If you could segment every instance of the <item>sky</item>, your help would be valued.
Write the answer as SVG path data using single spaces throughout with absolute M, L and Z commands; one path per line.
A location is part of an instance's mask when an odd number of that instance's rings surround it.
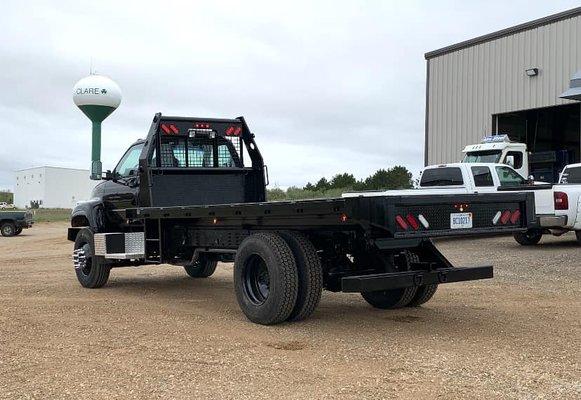
M 92 69 L 117 81 L 124 95 L 120 107 L 103 124 L 102 151 L 103 169 L 112 169 L 127 147 L 137 139 L 145 137 L 154 114 L 231 118 L 243 115 L 254 133 L 269 170 L 271 185 L 280 187 L 299 186 L 346 171 L 361 179 L 380 169 L 402 164 L 415 173 L 423 166 L 426 62 L 423 53 L 471 38 L 579 6 L 579 1 L 494 1 L 238 1 L 22 1 L 3 0 L 0 21 L 0 189 L 14 189 L 15 170 L 42 165 L 90 169 L 91 123 L 72 102 L 72 87 Z

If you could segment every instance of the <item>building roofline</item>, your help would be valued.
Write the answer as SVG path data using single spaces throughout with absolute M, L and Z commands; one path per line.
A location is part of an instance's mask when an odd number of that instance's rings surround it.
M 89 172 L 89 170 L 87 169 L 73 168 L 64 167 L 50 166 L 35 166 L 37 167 L 32 167 L 16 170 L 14 171 L 17 172 L 21 172 L 36 169 L 46 168 L 55 169 L 69 170 L 76 171 L 80 171 Z
M 527 22 L 511 27 L 464 41 L 432 51 L 425 53 L 424 57 L 426 60 L 462 49 L 486 42 L 515 34 L 524 31 L 539 27 L 581 15 L 581 7 L 577 7 L 572 9 Z

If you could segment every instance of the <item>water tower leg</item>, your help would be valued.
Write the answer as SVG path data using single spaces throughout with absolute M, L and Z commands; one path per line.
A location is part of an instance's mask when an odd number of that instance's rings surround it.
M 93 122 L 92 127 L 92 152 L 91 179 L 94 180 L 100 180 L 102 177 L 102 164 L 100 159 L 101 153 L 101 122 Z

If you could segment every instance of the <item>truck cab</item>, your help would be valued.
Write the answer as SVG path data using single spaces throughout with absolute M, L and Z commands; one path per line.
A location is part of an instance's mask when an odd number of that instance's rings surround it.
M 488 163 L 505 164 L 515 169 L 522 177 L 527 178 L 529 175 L 529 162 L 527 148 L 524 143 L 519 143 L 511 142 L 508 135 L 496 135 L 483 138 L 482 143 L 466 146 L 463 150 L 464 155 L 463 163 Z

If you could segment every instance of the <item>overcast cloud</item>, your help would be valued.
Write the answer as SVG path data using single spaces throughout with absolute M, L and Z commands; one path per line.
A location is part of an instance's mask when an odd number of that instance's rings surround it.
M 0 16 L 0 132 L 0 188 L 14 188 L 14 170 L 41 165 L 90 168 L 90 121 L 72 104 L 72 88 L 76 81 L 89 73 L 91 58 L 96 71 L 115 79 L 123 91 L 122 106 L 103 123 L 103 167 L 111 169 L 130 143 L 145 135 L 155 111 L 170 115 L 221 117 L 245 116 L 256 137 L 270 172 L 271 181 L 281 186 L 299 185 L 341 172 L 350 172 L 361 178 L 380 168 L 401 164 L 416 172 L 423 164 L 425 83 L 424 52 L 580 5 L 578 1 L 372 1 L 206 2 L 148 1 L 128 2 L 102 1 L 3 1 Z

